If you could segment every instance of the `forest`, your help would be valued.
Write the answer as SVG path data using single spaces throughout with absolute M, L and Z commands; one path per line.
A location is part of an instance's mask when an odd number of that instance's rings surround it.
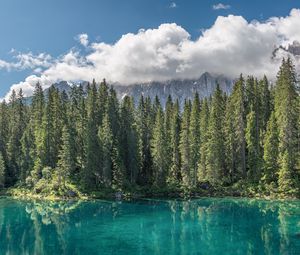
M 186 99 L 182 110 L 178 101 L 169 97 L 166 105 L 161 105 L 158 96 L 152 101 L 141 96 L 137 104 L 127 95 L 119 102 L 115 90 L 104 81 L 100 84 L 92 81 L 85 92 L 81 86 L 74 86 L 70 95 L 51 87 L 45 94 L 40 84 L 36 84 L 35 91 L 31 103 L 27 104 L 21 90 L 12 92 L 9 102 L 3 101 L 0 106 L 0 190 L 18 189 L 35 194 L 63 196 L 83 194 L 101 194 L 106 192 L 143 193 L 149 196 L 156 194 L 183 196 L 224 194 L 246 196 L 263 195 L 281 197 L 299 197 L 300 157 L 300 100 L 295 68 L 290 58 L 283 60 L 275 82 L 270 83 L 266 77 L 260 80 L 252 76 L 245 77 L 241 76 L 235 82 L 232 93 L 228 95 L 221 91 L 218 85 L 211 97 L 200 100 L 197 92 L 192 100 Z

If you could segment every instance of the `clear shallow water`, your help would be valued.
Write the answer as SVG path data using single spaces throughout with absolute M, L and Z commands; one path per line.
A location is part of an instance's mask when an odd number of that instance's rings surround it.
M 91 202 L 27 202 L 4 198 L 0 198 L 0 254 L 73 254 L 82 254 L 86 255 L 99 254 L 150 254 L 256 254 L 300 254 L 300 201 L 294 202 L 272 202 L 241 199 L 206 199 L 187 201 L 165 201 L 145 200 L 130 202 L 95 201 Z

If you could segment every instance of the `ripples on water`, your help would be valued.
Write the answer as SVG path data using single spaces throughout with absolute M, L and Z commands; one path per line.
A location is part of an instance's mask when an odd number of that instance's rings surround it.
M 272 202 L 243 199 L 204 199 L 188 201 L 176 201 L 144 200 L 129 202 L 97 201 L 89 202 L 26 202 L 12 199 L 0 198 L 0 254 L 82 254 L 86 255 L 99 254 L 164 254 L 268 254 L 272 255 L 281 254 L 300 254 L 300 202 Z

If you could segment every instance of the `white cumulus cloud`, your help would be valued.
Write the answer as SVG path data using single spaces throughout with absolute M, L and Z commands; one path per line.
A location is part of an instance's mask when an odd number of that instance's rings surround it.
M 31 52 L 25 53 L 18 53 L 17 54 L 15 50 L 12 50 L 11 53 L 14 54 L 13 57 L 14 60 L 10 62 L 9 61 L 1 60 L 0 58 L 0 70 L 2 69 L 6 69 L 7 71 L 18 70 L 33 69 L 37 67 L 42 68 L 46 68 L 51 66 L 52 62 L 52 58 L 49 54 L 43 53 L 38 54 L 36 55 Z
M 255 21 L 249 22 L 241 16 L 230 15 L 226 16 L 219 16 L 211 27 L 202 31 L 201 35 L 195 40 L 191 39 L 190 34 L 182 27 L 174 23 L 162 24 L 157 28 L 151 29 L 141 29 L 136 33 L 129 33 L 124 35 L 113 44 L 102 42 L 89 43 L 89 52 L 81 53 L 74 48 L 56 59 L 46 60 L 50 65 L 42 70 L 39 74 L 35 73 L 19 83 L 12 86 L 7 98 L 13 89 L 23 88 L 25 95 L 32 95 L 35 83 L 39 81 L 42 86 L 46 87 L 55 82 L 62 80 L 72 81 L 83 80 L 91 81 L 94 77 L 98 82 L 104 78 L 110 82 L 118 82 L 122 84 L 128 84 L 151 81 L 160 81 L 174 79 L 198 78 L 202 73 L 207 71 L 212 73 L 223 74 L 231 78 L 236 78 L 240 73 L 249 74 L 261 77 L 265 74 L 271 79 L 275 78 L 281 61 L 281 57 L 289 55 L 284 49 L 278 50 L 274 58 L 273 51 L 281 45 L 287 47 L 295 41 L 300 41 L 300 15 L 300 10 L 294 8 L 287 17 L 273 17 L 263 22 Z M 300 72 L 300 56 L 292 56 L 296 69 Z M 36 62 L 21 60 L 28 66 L 33 65 L 37 70 Z M 8 63 L 0 61 L 0 65 L 5 67 Z

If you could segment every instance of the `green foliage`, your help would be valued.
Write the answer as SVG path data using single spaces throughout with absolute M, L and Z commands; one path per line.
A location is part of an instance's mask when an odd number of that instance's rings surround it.
M 207 99 L 204 99 L 201 110 L 200 115 L 200 142 L 200 158 L 198 166 L 198 181 L 205 181 L 207 178 L 207 150 L 208 132 L 209 112 L 209 108 Z
M 239 81 L 238 79 L 233 88 L 233 92 L 229 98 L 227 107 L 226 111 L 226 137 L 227 141 L 226 142 L 227 146 L 226 150 L 227 154 L 227 161 L 229 166 L 230 176 L 231 182 L 241 179 L 245 179 L 246 175 L 246 143 L 245 138 L 246 116 L 245 101 L 246 103 L 245 93 L 244 80 L 241 74 Z
M 196 188 L 197 178 L 197 171 L 200 153 L 200 104 L 199 97 L 198 93 L 195 93 L 194 99 L 191 107 L 190 120 L 188 133 L 189 151 L 190 155 L 189 156 L 189 166 L 190 184 L 192 188 Z
M 279 177 L 278 181 L 279 189 L 283 194 L 288 195 L 290 190 L 297 190 L 299 186 L 298 175 L 296 168 L 297 166 L 297 158 L 299 155 L 299 136 L 298 138 L 299 130 L 299 105 L 298 98 L 299 96 L 296 91 L 296 76 L 295 71 L 290 59 L 283 59 L 282 65 L 279 71 L 275 91 L 275 115 L 277 123 L 279 142 L 278 146 L 279 152 L 279 156 L 278 160 L 279 166 Z
M 133 186 L 137 181 L 138 172 L 139 168 L 139 163 L 140 157 L 139 159 L 138 144 L 138 137 L 137 126 L 136 122 L 134 104 L 132 98 L 125 96 L 122 103 L 121 107 L 120 120 L 120 127 L 122 131 L 120 135 L 119 150 L 120 157 L 122 158 L 122 162 L 124 162 L 125 172 L 127 178 Z
M 181 162 L 182 162 L 181 166 L 182 186 L 184 190 L 188 190 L 191 189 L 192 185 L 190 164 L 191 158 L 190 159 L 191 154 L 190 149 L 190 137 L 189 133 L 190 131 L 189 126 L 190 128 L 190 122 L 191 102 L 189 101 L 185 101 L 183 114 L 182 119 L 182 123 L 180 137 L 180 142 Z
M 166 177 L 167 173 L 166 174 L 167 166 L 168 162 L 166 161 L 167 155 L 167 149 L 166 136 L 164 128 L 164 119 L 163 112 L 161 108 L 158 108 L 154 127 L 153 132 L 153 137 L 151 143 L 151 150 L 153 158 L 154 178 L 154 184 L 159 187 L 161 187 L 165 185 L 166 181 Z
M 4 188 L 5 184 L 5 164 L 1 151 L 0 153 L 0 189 Z
M 207 163 L 206 178 L 212 183 L 221 182 L 225 175 L 225 162 L 224 153 L 225 145 L 223 125 L 224 125 L 224 119 L 225 105 L 221 90 L 220 89 L 218 84 L 216 90 L 214 93 L 212 98 L 211 109 L 209 116 L 207 131 L 207 150 L 205 151 L 207 156 Z
M 257 130 L 258 128 L 256 125 L 256 116 L 255 112 L 251 109 L 247 116 L 247 124 L 245 134 L 246 141 L 247 145 L 248 157 L 247 164 L 248 162 L 248 179 L 255 182 L 259 180 L 260 178 L 260 172 L 261 162 L 259 147 L 259 142 L 257 134 Z
M 290 59 L 283 60 L 276 84 L 271 91 L 266 77 L 259 81 L 250 75 L 245 82 L 242 76 L 236 82 L 230 95 L 224 94 L 218 85 L 210 98 L 200 98 L 196 92 L 192 100 L 186 99 L 182 110 L 178 100 L 174 104 L 170 95 L 163 110 L 157 95 L 154 100 L 141 96 L 137 104 L 129 95 L 119 101 L 114 89 L 108 87 L 105 80 L 99 85 L 94 81 L 84 90 L 82 86 L 74 87 L 69 95 L 52 87 L 44 94 L 40 85 L 36 85 L 31 104 L 26 105 L 21 91 L 13 92 L 9 102 L 0 104 L 0 187 L 18 187 L 14 194 L 28 194 L 36 196 L 61 196 L 66 197 L 81 196 L 79 190 L 83 190 L 94 196 L 114 196 L 114 192 L 122 192 L 126 197 L 136 194 L 154 196 L 230 195 L 299 197 L 300 150 L 300 122 L 299 95 L 296 89 L 295 71 Z
M 72 137 L 71 136 L 70 131 L 67 125 L 64 125 L 62 132 L 62 145 L 59 154 L 58 158 L 59 158 L 57 165 L 58 174 L 59 178 L 59 184 L 65 185 L 66 180 L 71 176 L 74 175 L 75 165 L 74 143 L 74 141 Z M 43 177 L 44 175 L 42 171 Z
M 278 146 L 279 140 L 278 135 L 278 131 L 274 112 L 272 112 L 271 116 L 267 124 L 267 128 L 264 140 L 264 153 L 263 157 L 264 161 L 264 169 L 262 177 L 262 181 L 266 184 L 276 183 L 278 171 Z
M 181 166 L 180 149 L 179 150 L 180 140 L 180 126 L 181 122 L 179 105 L 179 101 L 177 99 L 173 109 L 173 113 L 171 118 L 170 131 L 170 143 L 171 153 L 170 151 L 171 157 L 171 164 L 170 169 L 167 176 L 167 181 L 170 187 L 171 186 L 178 186 L 181 178 L 180 170 Z

